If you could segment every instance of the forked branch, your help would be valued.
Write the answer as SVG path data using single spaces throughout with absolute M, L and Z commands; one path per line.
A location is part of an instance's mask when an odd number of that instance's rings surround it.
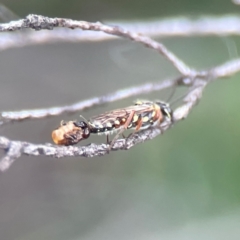
M 183 104 L 173 111 L 173 116 L 174 124 L 187 117 L 190 111 L 201 98 L 203 91 L 207 84 L 216 79 L 230 76 L 240 71 L 240 59 L 233 60 L 222 65 L 209 70 L 197 71 L 189 67 L 179 59 L 162 44 L 155 41 L 148 37 L 125 30 L 119 27 L 106 26 L 100 23 L 91 23 L 83 21 L 74 21 L 70 19 L 56 18 L 50 18 L 37 15 L 29 15 L 24 19 L 0 25 L 0 31 L 14 31 L 29 28 L 40 30 L 46 29 L 51 30 L 57 27 L 69 28 L 73 29 L 78 28 L 85 30 L 99 31 L 116 36 L 125 38 L 142 44 L 158 52 L 171 62 L 180 73 L 180 76 L 175 79 L 167 80 L 157 83 L 150 83 L 122 90 L 117 91 L 111 94 L 86 100 L 67 106 L 58 107 L 34 110 L 27 110 L 15 112 L 1 112 L 0 124 L 7 123 L 10 121 L 18 121 L 30 118 L 41 118 L 51 116 L 59 115 L 65 112 L 73 112 L 81 110 L 105 103 L 118 100 L 135 95 L 157 91 L 180 85 L 188 87 L 189 91 L 187 95 L 183 100 Z M 7 152 L 0 162 L 0 171 L 4 171 L 9 168 L 12 163 L 23 154 L 26 155 L 36 156 L 41 155 L 59 158 L 69 156 L 78 156 L 89 157 L 106 155 L 109 151 L 109 144 L 91 144 L 87 146 L 75 146 L 61 147 L 50 144 L 43 144 L 39 145 L 26 142 L 16 141 L 12 141 L 4 137 L 0 137 L 0 148 Z M 113 145 L 111 150 L 125 150 L 130 148 L 137 144 L 153 138 L 162 133 L 171 127 L 173 123 L 163 122 L 160 127 L 149 128 L 138 132 L 125 139 L 118 139 Z

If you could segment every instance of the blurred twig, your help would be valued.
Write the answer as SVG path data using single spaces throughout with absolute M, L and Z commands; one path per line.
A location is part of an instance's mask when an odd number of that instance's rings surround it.
M 0 25 L 0 32 L 6 32 L 20 30 L 24 29 L 45 30 L 51 30 L 58 27 L 62 27 L 67 28 L 74 29 L 78 28 L 83 30 L 87 30 L 98 31 L 106 33 L 112 35 L 129 39 L 135 42 L 141 43 L 142 44 L 157 51 L 170 61 L 182 75 L 190 75 L 191 69 L 166 48 L 163 44 L 159 43 L 148 37 L 135 32 L 131 32 L 120 27 L 116 26 L 111 26 L 105 25 L 99 22 L 93 23 L 88 22 L 84 21 L 78 21 L 70 19 L 60 18 L 51 18 L 39 15 L 30 14 L 24 19 L 23 19 Z
M 110 25 L 119 26 L 129 31 L 138 33 L 152 37 L 156 37 L 158 36 L 162 38 L 166 37 L 170 37 L 183 36 L 181 37 L 214 35 L 219 36 L 240 35 L 240 15 L 228 14 L 230 15 L 216 16 L 201 16 L 192 18 L 190 17 L 175 17 L 164 19 L 155 19 L 148 21 L 139 21 L 131 22 L 121 21 L 115 22 L 107 21 L 106 24 Z M 89 31 L 83 31 L 79 29 L 72 30 L 64 28 L 59 28 L 52 31 L 28 31 L 21 35 L 13 32 L 12 33 L 6 32 L 1 34 L 0 50 L 25 46 L 51 43 L 58 42 L 70 42 L 93 41 L 105 41 L 107 40 L 116 39 L 116 36 L 107 34 L 103 32 Z
M 141 94 L 146 94 L 154 91 L 158 91 L 169 88 L 179 85 L 186 85 L 191 82 L 185 80 L 187 79 L 182 79 L 182 77 L 173 80 L 167 79 L 167 80 L 154 83 L 148 83 L 137 86 L 124 89 L 105 95 L 81 101 L 70 105 L 64 106 L 54 107 L 42 109 L 25 110 L 17 111 L 8 111 L 0 113 L 0 125 L 7 123 L 11 121 L 19 121 L 27 119 L 32 119 L 37 118 L 37 119 L 46 117 L 60 115 L 64 113 L 71 113 L 85 110 L 89 108 L 103 104 L 108 103 L 126 98 L 135 96 Z
M 24 19 L 4 24 L 0 24 L 0 31 L 12 31 L 30 28 L 37 30 L 47 29 L 51 30 L 56 27 L 61 27 L 74 29 L 79 28 L 83 30 L 90 30 L 99 31 L 113 35 L 129 39 L 135 42 L 141 43 L 150 48 L 155 50 L 167 58 L 176 68 L 180 72 L 180 76 L 175 79 L 163 81 L 162 83 L 150 83 L 136 87 L 118 91 L 108 95 L 87 100 L 68 106 L 34 110 L 28 110 L 16 112 L 5 112 L 1 113 L 1 121 L 23 120 L 29 118 L 40 118 L 48 116 L 58 115 L 64 112 L 72 112 L 80 110 L 104 103 L 113 101 L 139 94 L 181 85 L 190 87 L 187 95 L 183 100 L 183 105 L 174 110 L 173 117 L 175 123 L 186 118 L 193 107 L 200 99 L 203 91 L 208 83 L 215 79 L 230 76 L 240 71 L 240 59 L 230 61 L 222 65 L 209 70 L 197 71 L 189 67 L 179 59 L 162 44 L 155 41 L 148 37 L 125 30 L 117 26 L 113 27 L 98 23 L 91 23 L 83 21 L 74 21 L 70 19 L 56 18 L 50 18 L 37 15 L 29 15 Z M 4 171 L 9 168 L 12 162 L 23 154 L 35 156 L 42 155 L 54 157 L 77 156 L 91 157 L 96 156 L 101 156 L 107 154 L 109 150 L 109 144 L 91 144 L 87 146 L 83 146 L 77 147 L 73 146 L 65 147 L 60 147 L 48 144 L 42 145 L 38 145 L 30 143 L 17 141 L 12 141 L 4 137 L 0 137 L 0 148 L 5 150 L 6 154 L 0 162 L 0 170 Z M 120 139 L 116 141 L 112 147 L 112 150 L 126 150 L 139 143 L 151 139 L 167 130 L 172 124 L 168 122 L 163 122 L 160 127 L 150 128 L 136 133 L 125 139 Z

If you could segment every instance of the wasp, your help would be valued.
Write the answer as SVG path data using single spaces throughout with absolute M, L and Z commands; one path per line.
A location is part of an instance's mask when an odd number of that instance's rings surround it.
M 117 132 L 111 143 L 110 147 L 124 131 L 128 129 L 133 129 L 134 132 L 154 126 L 159 125 L 166 120 L 172 122 L 172 111 L 168 104 L 164 102 L 158 101 L 154 102 L 148 101 L 137 101 L 134 105 L 124 108 L 114 110 L 95 116 L 88 120 L 84 121 L 77 122 L 71 121 L 65 124 L 66 125 L 61 125 L 58 129 L 53 131 L 52 136 L 53 140 L 56 144 L 63 145 L 72 145 L 77 143 L 80 141 L 89 137 L 90 133 L 97 134 L 106 134 L 108 140 L 108 136 L 113 133 Z

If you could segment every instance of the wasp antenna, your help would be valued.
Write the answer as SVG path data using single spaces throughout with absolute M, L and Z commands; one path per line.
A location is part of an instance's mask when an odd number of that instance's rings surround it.
M 192 90 L 191 89 L 189 90 L 185 93 L 181 95 L 175 99 L 170 103 L 171 106 L 175 104 L 180 100 L 183 100 Z M 195 89 L 200 88 L 198 87 L 200 86 L 196 86 L 196 87 L 193 88 Z
M 85 123 L 90 129 L 92 127 L 90 123 L 89 125 L 89 120 L 88 120 L 84 117 L 81 115 L 80 114 L 80 119 L 81 117 L 84 121 L 82 122 Z
M 82 118 L 87 124 L 88 122 L 88 120 L 84 117 L 81 115 L 80 114 L 80 118 Z
M 174 95 L 176 91 L 176 86 L 175 84 L 172 88 L 172 90 L 166 102 L 169 102 L 172 98 Z

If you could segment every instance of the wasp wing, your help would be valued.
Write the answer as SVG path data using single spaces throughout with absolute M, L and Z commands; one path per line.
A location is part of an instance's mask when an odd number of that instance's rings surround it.
M 144 103 L 140 105 L 134 105 L 124 108 L 114 110 L 92 117 L 90 120 L 91 123 L 99 123 L 102 125 L 104 125 L 109 122 L 115 121 L 116 119 L 120 119 L 125 118 L 126 120 L 133 111 L 134 111 L 135 114 L 139 116 L 139 115 L 150 112 L 153 110 L 153 104 L 147 103 L 144 102 Z

